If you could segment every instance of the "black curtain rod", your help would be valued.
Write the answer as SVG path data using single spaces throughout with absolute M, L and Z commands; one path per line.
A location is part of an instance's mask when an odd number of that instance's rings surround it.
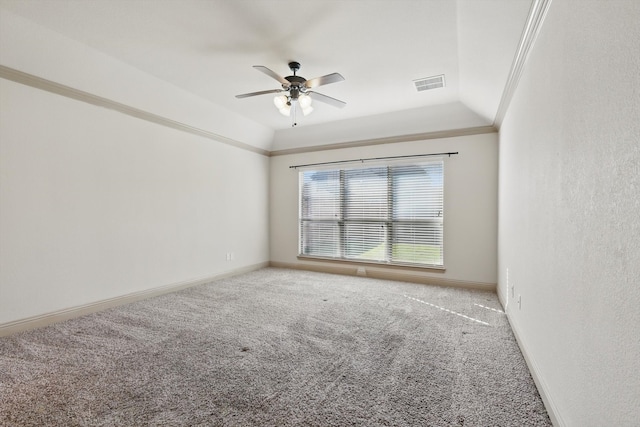
M 400 158 L 424 157 L 433 156 L 441 156 L 445 155 L 449 156 L 460 154 L 457 152 L 448 152 L 444 153 L 433 153 L 429 154 L 409 155 L 400 156 L 382 157 L 373 158 L 359 159 L 337 161 L 316 163 L 299 165 L 288 166 L 295 169 L 301 167 L 305 167 L 322 165 L 335 164 L 356 162 L 360 162 L 376 160 L 401 159 Z

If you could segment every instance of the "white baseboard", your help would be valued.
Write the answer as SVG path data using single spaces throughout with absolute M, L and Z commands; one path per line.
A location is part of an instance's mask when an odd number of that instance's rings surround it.
M 173 292 L 183 289 L 211 282 L 212 281 L 260 269 L 269 266 L 269 262 L 265 262 L 236 269 L 222 273 L 157 287 L 150 289 L 131 293 L 86 304 L 39 315 L 6 323 L 0 324 L 0 337 L 9 335 L 27 330 L 46 326 L 66 320 L 114 307 Z
M 414 269 L 404 269 L 400 268 L 386 269 L 383 267 L 373 267 L 369 264 L 363 265 L 342 262 L 333 264 L 323 263 L 292 263 L 271 261 L 269 266 L 279 268 L 284 268 L 304 270 L 335 274 L 358 276 L 365 276 L 371 278 L 401 281 L 424 284 L 457 287 L 496 292 L 496 283 L 489 283 L 457 280 L 431 276 L 416 273 Z M 366 270 L 365 274 L 358 274 L 358 268 L 363 266 Z
M 555 427 L 565 427 L 566 423 L 563 421 L 559 411 L 554 401 L 547 385 L 540 373 L 540 370 L 534 359 L 531 356 L 526 346 L 518 329 L 517 324 L 513 319 L 509 312 L 505 311 L 516 340 L 541 397 L 551 421 Z

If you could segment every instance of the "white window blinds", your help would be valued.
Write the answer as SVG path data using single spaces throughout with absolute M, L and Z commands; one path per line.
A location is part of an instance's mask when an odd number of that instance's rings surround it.
M 439 160 L 420 164 L 348 169 L 305 171 L 300 172 L 300 255 L 321 258 L 343 259 L 395 264 L 404 264 L 443 267 L 443 162 Z

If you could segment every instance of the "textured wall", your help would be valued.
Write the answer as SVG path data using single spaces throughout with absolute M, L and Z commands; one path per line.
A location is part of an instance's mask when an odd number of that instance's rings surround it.
M 499 249 L 499 295 L 508 306 L 510 318 L 540 382 L 549 407 L 556 415 L 558 424 L 572 426 L 637 425 L 637 410 L 640 404 L 640 232 L 640 86 L 640 1 L 570 1 L 558 0 L 553 2 L 500 132 Z M 518 295 L 522 298 L 521 309 L 517 303 Z

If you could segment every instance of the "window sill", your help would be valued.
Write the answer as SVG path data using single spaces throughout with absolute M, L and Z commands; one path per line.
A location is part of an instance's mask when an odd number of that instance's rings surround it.
M 321 262 L 326 262 L 337 263 L 345 265 L 376 267 L 386 269 L 393 269 L 412 270 L 425 272 L 444 273 L 447 269 L 443 266 L 424 266 L 416 264 L 406 263 L 407 264 L 397 263 L 382 263 L 373 261 L 353 260 L 325 257 L 319 257 L 302 255 L 298 255 L 297 258 L 299 260 Z

